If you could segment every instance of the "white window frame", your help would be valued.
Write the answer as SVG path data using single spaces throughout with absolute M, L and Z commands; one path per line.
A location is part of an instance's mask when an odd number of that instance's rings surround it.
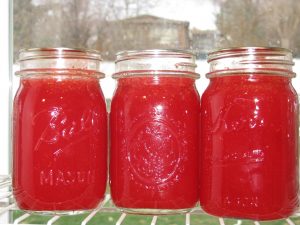
M 0 28 L 1 32 L 0 39 L 0 105 L 1 103 L 0 112 L 0 147 L 1 145 L 0 154 L 0 175 L 8 175 L 10 172 L 10 153 L 9 149 L 10 141 L 10 112 L 11 98 L 10 93 L 11 84 L 10 80 L 11 74 L 11 56 L 10 51 L 12 51 L 12 31 L 11 33 L 12 26 L 9 25 L 12 24 L 12 16 L 10 4 L 12 4 L 12 0 L 0 0 L 0 13 L 1 17 L 0 22 Z M 0 216 L 0 224 L 7 224 L 9 221 L 9 213 L 5 213 Z
M 9 141 L 10 137 L 9 132 L 9 125 L 10 115 L 9 111 L 10 103 L 10 89 L 11 85 L 10 80 L 10 66 L 11 60 L 10 60 L 11 42 L 12 38 L 10 34 L 10 12 L 9 5 L 13 1 L 5 0 L 0 0 L 0 13 L 1 17 L 0 22 L 0 28 L 1 32 L 0 39 L 0 99 L 1 106 L 0 115 L 0 142 L 1 146 L 0 153 L 0 175 L 5 175 L 9 174 Z

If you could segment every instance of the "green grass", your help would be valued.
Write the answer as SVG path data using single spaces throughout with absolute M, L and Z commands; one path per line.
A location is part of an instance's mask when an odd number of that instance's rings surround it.
M 115 224 L 120 217 L 121 213 L 98 213 L 89 221 L 88 225 L 111 225 Z M 127 215 L 123 221 L 122 225 L 150 225 L 153 217 L 151 216 Z M 191 225 L 219 225 L 219 221 L 217 217 L 210 216 L 201 214 L 202 215 L 191 215 Z M 157 225 L 185 225 L 185 215 L 176 215 L 174 216 L 159 216 L 157 220 Z M 88 214 L 81 214 L 83 215 L 67 216 L 63 216 L 56 221 L 53 225 L 80 225 L 81 223 Z M 46 224 L 51 217 L 45 216 L 33 215 L 21 222 L 24 224 Z M 278 221 L 264 222 L 260 222 L 261 225 L 289 225 L 285 220 L 280 220 Z M 233 225 L 237 224 L 237 220 L 229 219 L 225 219 L 225 225 Z M 16 211 L 12 214 L 14 219 L 24 214 L 24 213 L 20 211 Z M 300 217 L 290 218 L 296 225 L 300 225 Z M 253 221 L 248 221 L 244 220 L 242 225 L 254 225 Z

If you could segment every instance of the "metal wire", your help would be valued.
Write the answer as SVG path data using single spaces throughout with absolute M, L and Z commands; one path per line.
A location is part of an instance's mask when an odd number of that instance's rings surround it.
M 223 218 L 219 218 L 219 221 L 220 225 L 225 225 L 224 219 Z
M 186 216 L 186 225 L 190 225 L 190 213 L 187 213 Z
M 233 225 L 241 225 L 242 224 L 242 220 L 237 220 L 237 223 Z
M 289 218 L 287 219 L 286 220 L 289 225 L 295 225 L 295 223 Z
M 6 188 L 11 186 L 11 182 L 7 180 L 3 180 L 5 181 L 0 182 L 0 189 Z
M 122 213 L 120 217 L 116 223 L 116 225 L 121 225 L 127 214 L 126 213 Z
M 31 215 L 27 213 L 23 214 L 23 215 L 19 217 L 14 220 L 14 224 L 18 224 L 22 221 L 29 217 Z
M 99 206 L 97 209 L 92 212 L 82 221 L 81 225 L 85 225 L 97 214 L 110 199 L 110 195 L 106 195 L 104 200 L 103 201 Z
M 52 217 L 49 221 L 48 219 L 47 225 L 51 225 L 55 222 L 61 217 L 59 216 L 56 216 Z
M 13 203 L 5 207 L 1 208 L 0 209 L 0 214 L 2 214 L 9 211 L 11 209 L 15 207 L 16 206 L 15 203 Z
M 0 187 L 6 187 L 1 189 L 0 190 L 0 214 L 8 213 L 13 210 L 17 210 L 16 204 L 14 202 L 10 203 L 11 201 L 12 194 L 10 190 L 10 186 L 11 182 L 7 179 L 3 179 L 1 176 L 0 183 Z M 101 204 L 97 208 L 89 214 L 82 220 L 81 225 L 87 225 L 93 218 L 97 213 L 108 212 L 108 213 L 113 212 L 119 212 L 117 208 L 114 207 L 109 194 L 105 196 L 105 197 Z M 190 213 L 185 214 L 185 225 L 191 225 L 191 216 L 194 215 L 204 214 L 205 213 L 198 207 L 193 209 Z M 26 219 L 31 216 L 31 214 L 25 213 L 14 220 L 13 224 L 19 224 Z M 126 213 L 122 213 L 116 223 L 116 225 L 121 225 L 124 221 L 127 215 Z M 61 218 L 61 216 L 54 216 L 48 220 L 46 224 L 50 225 L 54 224 L 57 220 Z M 151 223 L 151 225 L 156 225 L 159 216 L 153 216 Z M 289 217 L 285 220 L 288 225 L 297 225 Z M 219 225 L 226 225 L 223 218 L 219 218 Z M 243 221 L 238 219 L 234 225 L 242 225 Z M 260 221 L 253 221 L 254 225 L 260 225 Z M 300 217 L 300 212 L 298 212 L 292 217 Z
M 153 218 L 151 222 L 151 225 L 155 225 L 158 218 L 157 216 L 153 216 Z

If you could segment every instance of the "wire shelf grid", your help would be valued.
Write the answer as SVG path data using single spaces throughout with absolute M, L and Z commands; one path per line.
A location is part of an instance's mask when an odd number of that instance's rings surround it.
M 11 181 L 9 176 L 0 176 L 0 215 L 7 214 L 11 219 L 10 224 L 25 224 L 30 225 L 25 221 L 29 218 L 35 216 L 34 214 L 30 214 L 25 212 L 17 216 L 11 217 L 13 211 L 19 211 L 15 203 L 14 204 L 13 196 L 11 190 Z M 128 215 L 128 214 L 122 212 L 116 208 L 113 204 L 109 194 L 107 194 L 102 202 L 98 207 L 98 208 L 86 214 L 81 221 L 78 221 L 78 224 L 83 225 L 89 225 L 90 221 L 98 214 L 105 213 L 117 213 L 119 216 L 115 223 L 117 225 L 123 225 Z M 204 215 L 206 213 L 202 211 L 200 207 L 195 207 L 192 211 L 183 215 L 185 218 L 185 225 L 191 225 L 191 218 L 195 216 Z M 281 220 L 282 224 L 287 225 L 300 225 L 300 211 L 291 217 Z M 44 223 L 39 223 L 50 225 L 54 224 L 58 221 L 64 216 L 57 215 L 53 215 Z M 266 222 L 253 221 L 245 220 L 236 220 L 235 225 L 242 225 L 250 222 L 255 225 L 260 225 Z M 152 216 L 151 220 L 150 225 L 156 225 L 160 217 L 164 216 Z M 218 225 L 227 225 L 225 218 L 217 218 L 216 220 Z M 273 224 L 270 222 L 267 224 Z

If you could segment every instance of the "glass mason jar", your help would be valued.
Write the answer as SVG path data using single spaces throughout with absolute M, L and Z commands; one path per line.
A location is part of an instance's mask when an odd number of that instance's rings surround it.
M 209 54 L 210 72 L 206 75 L 210 79 L 210 83 L 203 95 L 201 102 L 201 141 L 200 200 L 202 208 L 208 213 L 222 217 L 244 218 L 258 220 L 272 220 L 286 217 L 294 213 L 299 204 L 297 193 L 299 188 L 298 175 L 298 154 L 297 150 L 298 140 L 298 101 L 296 93 L 291 83 L 291 79 L 296 76 L 292 70 L 293 63 L 292 54 L 288 49 L 274 48 L 245 47 L 220 50 Z
M 199 96 L 195 87 L 195 80 L 200 76 L 195 71 L 195 56 L 189 52 L 173 50 L 146 50 L 144 51 L 136 51 L 122 52 L 117 55 L 116 66 L 116 73 L 112 76 L 119 81 L 112 100 L 110 118 L 111 141 L 110 176 L 111 195 L 115 205 L 125 212 L 141 214 L 169 214 L 186 212 L 193 208 L 198 200 L 198 163 L 199 119 L 200 107 Z
M 14 100 L 13 113 L 13 190 L 14 196 L 20 209 L 32 212 L 63 214 L 74 214 L 94 209 L 104 197 L 107 175 L 107 117 L 104 97 L 99 84 L 99 78 L 103 78 L 104 74 L 99 71 L 101 58 L 97 51 L 61 48 L 24 49 L 19 54 L 20 71 L 16 73 L 20 78 L 20 85 Z

